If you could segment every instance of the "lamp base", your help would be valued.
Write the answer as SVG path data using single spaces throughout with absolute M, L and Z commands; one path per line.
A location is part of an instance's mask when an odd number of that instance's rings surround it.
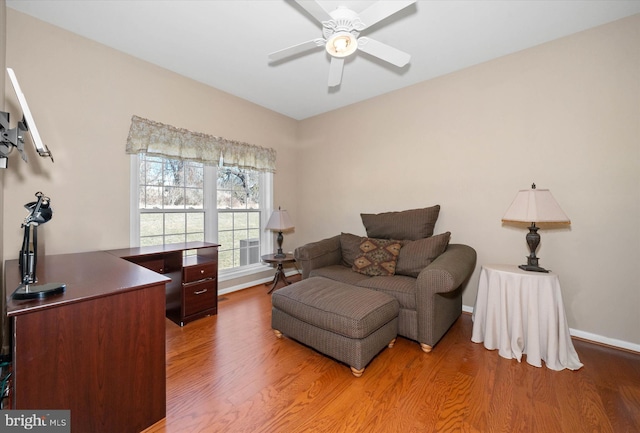
M 532 252 L 532 255 L 528 256 L 527 257 L 527 264 L 525 265 L 520 265 L 519 268 L 523 270 L 528 271 L 548 273 L 549 271 L 539 266 L 538 263 L 539 258 L 534 255 L 536 254 Z
M 40 285 L 26 285 L 22 284 L 12 293 L 12 298 L 16 300 L 35 299 L 41 299 L 52 295 L 64 293 L 66 289 L 66 284 L 62 283 L 47 283 Z
M 538 265 L 539 258 L 536 256 L 535 252 L 540 242 L 540 236 L 537 232 L 538 228 L 533 221 L 529 228 L 529 232 L 526 236 L 526 241 L 528 245 L 530 250 L 530 254 L 527 258 L 527 265 L 520 265 L 519 268 L 528 271 L 548 273 L 549 271 L 543 268 Z
M 538 266 L 528 265 L 519 265 L 518 267 L 523 270 L 528 271 L 538 272 L 547 273 L 551 271 L 545 269 Z

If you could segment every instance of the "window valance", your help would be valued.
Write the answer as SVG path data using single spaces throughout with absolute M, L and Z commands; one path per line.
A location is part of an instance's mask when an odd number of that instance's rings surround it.
M 142 118 L 134 115 L 132 119 L 126 146 L 127 154 L 145 153 L 170 158 L 202 162 L 207 165 L 219 165 L 221 160 L 224 166 L 232 166 L 266 172 L 275 173 L 276 151 L 271 149 L 184 129 Z

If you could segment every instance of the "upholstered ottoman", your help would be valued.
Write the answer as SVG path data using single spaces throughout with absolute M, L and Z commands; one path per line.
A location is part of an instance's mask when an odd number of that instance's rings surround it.
M 350 366 L 354 376 L 360 377 L 368 363 L 382 350 L 387 346 L 392 347 L 397 336 L 399 304 L 392 296 L 373 290 L 350 285 L 321 277 L 312 277 L 277 290 L 272 294 L 272 327 L 277 337 L 281 338 L 283 334 L 313 348 Z

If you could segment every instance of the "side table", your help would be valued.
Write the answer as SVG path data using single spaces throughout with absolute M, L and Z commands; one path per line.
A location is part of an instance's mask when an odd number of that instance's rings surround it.
M 523 354 L 526 354 L 526 362 L 539 368 L 543 359 L 548 368 L 555 370 L 569 369 L 576 370 L 582 366 L 572 342 L 565 313 L 558 275 L 554 273 L 544 273 L 520 270 L 517 266 L 505 265 L 486 265 L 481 268 L 477 296 L 472 318 L 473 322 L 472 342 L 483 343 L 488 350 L 498 349 L 500 356 L 509 359 L 515 358 L 520 362 Z
M 276 264 L 276 272 L 272 281 L 264 284 L 267 285 L 272 284 L 272 286 L 268 293 L 269 294 L 273 292 L 279 281 L 283 281 L 287 285 L 291 284 L 286 278 L 285 273 L 283 269 L 283 264 L 288 263 L 295 263 L 295 257 L 291 254 L 285 254 L 285 257 L 278 257 L 274 254 L 268 254 L 261 257 L 262 261 L 269 264 Z

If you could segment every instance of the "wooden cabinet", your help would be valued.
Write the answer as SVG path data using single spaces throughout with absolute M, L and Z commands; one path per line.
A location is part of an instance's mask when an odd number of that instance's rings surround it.
M 161 246 L 130 248 L 108 251 L 112 254 L 169 277 L 171 281 L 166 285 L 166 316 L 173 321 L 181 326 L 191 321 L 204 317 L 217 314 L 218 270 L 218 244 L 199 242 L 189 242 Z
M 42 299 L 20 300 L 7 299 L 7 313 L 12 329 L 13 386 L 11 390 L 13 409 L 29 410 L 70 409 L 71 432 L 136 433 L 164 418 L 166 409 L 165 332 L 165 304 L 164 287 L 168 278 L 103 252 L 86 253 L 44 256 L 37 260 L 38 283 L 60 282 L 66 284 L 66 292 Z M 17 260 L 6 261 L 5 270 L 6 291 L 9 295 L 20 283 L 20 274 Z

